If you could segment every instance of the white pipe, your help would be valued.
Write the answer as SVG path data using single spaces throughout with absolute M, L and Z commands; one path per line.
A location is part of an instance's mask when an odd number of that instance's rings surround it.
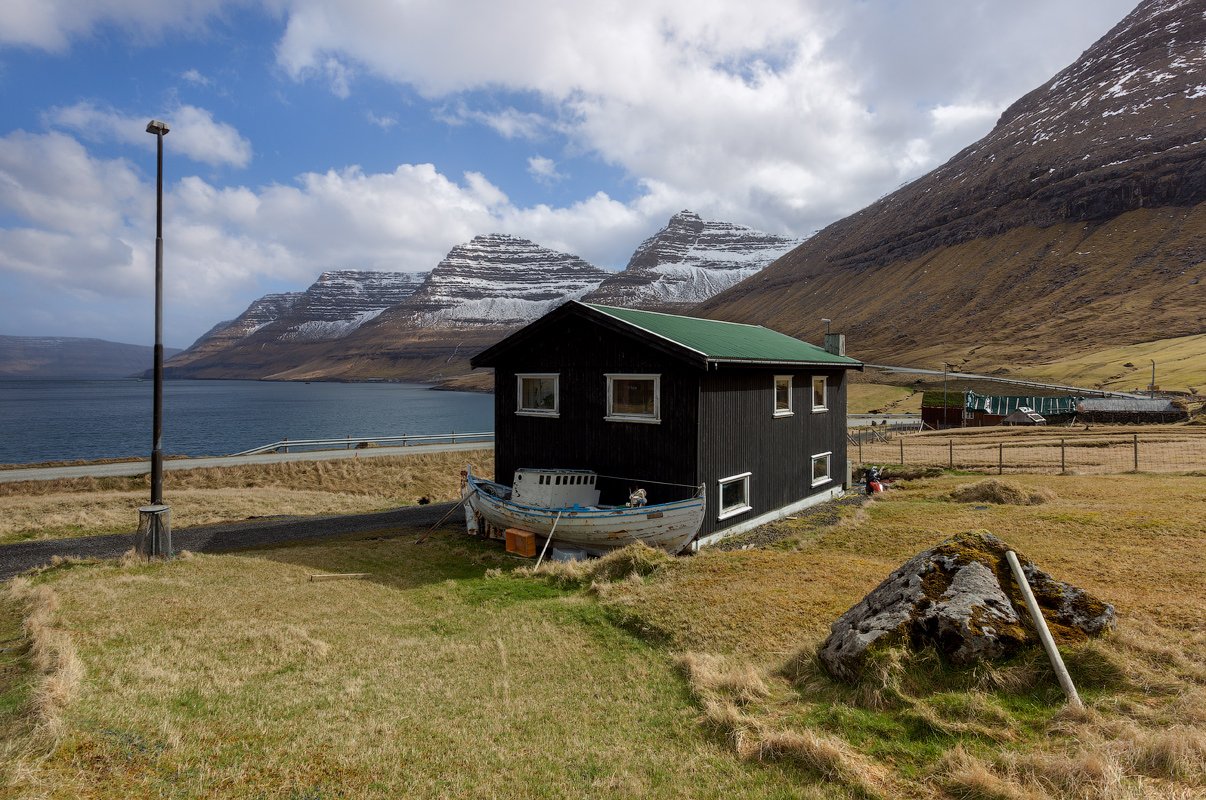
M 1083 709 L 1083 704 L 1081 700 L 1052 637 L 1020 563 L 1014 551 L 1008 550 L 1005 555 L 1018 584 L 1043 646 L 1070 705 L 1078 709 Z
M 537 562 L 535 568 L 539 567 L 551 542 L 560 518 L 563 512 L 558 510 L 557 516 L 553 524 Z

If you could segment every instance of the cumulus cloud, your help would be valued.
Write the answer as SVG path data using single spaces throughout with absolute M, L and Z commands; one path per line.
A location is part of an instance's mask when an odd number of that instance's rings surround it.
M 207 87 L 211 85 L 212 80 L 196 69 L 192 68 L 181 74 L 181 78 L 188 83 L 198 86 Z
M 460 126 L 469 123 L 476 123 L 491 129 L 506 139 L 537 139 L 553 127 L 552 121 L 537 113 L 521 111 L 511 106 L 497 110 L 472 109 L 462 101 L 438 108 L 434 114 L 437 119 L 449 125 Z
M 527 158 L 528 172 L 536 181 L 545 185 L 550 185 L 565 179 L 565 175 L 558 171 L 556 162 L 552 159 L 538 155 Z
M 72 40 L 90 35 L 98 25 L 113 25 L 127 30 L 136 36 L 146 39 L 158 37 L 168 30 L 199 29 L 225 6 L 235 4 L 228 0 L 91 0 L 85 3 L 74 0 L 6 0 L 0 6 L 0 43 L 38 48 L 54 52 L 64 51 Z
M 398 124 L 398 117 L 389 114 L 379 115 L 370 110 L 365 112 L 365 117 L 368 122 L 384 130 L 388 130 Z
M 216 166 L 225 165 L 244 167 L 252 160 L 252 145 L 231 125 L 215 121 L 208 110 L 189 105 L 179 105 L 163 115 L 170 126 L 170 143 L 173 150 L 193 160 Z M 71 106 L 51 108 L 45 115 L 46 121 L 53 126 L 70 129 L 88 138 L 113 140 L 131 144 L 147 146 L 155 140 L 145 132 L 148 120 L 144 117 L 121 113 L 111 108 L 99 106 L 89 101 L 82 101 Z
M 470 171 L 455 179 L 440 173 L 433 164 L 404 164 L 389 172 L 369 173 L 356 166 L 299 174 L 292 182 L 253 186 L 220 186 L 193 174 L 165 187 L 167 295 L 175 305 L 173 328 L 178 344 L 186 344 L 223 316 L 234 316 L 267 282 L 302 287 L 321 271 L 335 267 L 411 271 L 430 270 L 452 246 L 482 233 L 505 230 L 582 256 L 597 264 L 619 266 L 651 223 L 648 211 L 598 193 L 569 207 L 518 206 L 484 175 Z M 0 230 L 0 273 L 37 284 L 44 293 L 86 294 L 118 308 L 144 293 L 153 272 L 154 181 L 125 160 L 97 158 L 77 139 L 60 131 L 38 134 L 16 131 L 0 138 L 0 215 L 16 222 Z M 147 313 L 137 305 L 124 314 L 138 332 L 147 327 L 133 322 Z M 108 334 L 127 341 L 133 335 Z

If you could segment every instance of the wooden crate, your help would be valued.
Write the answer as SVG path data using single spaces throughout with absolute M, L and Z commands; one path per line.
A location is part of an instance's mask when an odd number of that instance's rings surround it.
M 509 528 L 505 530 L 506 551 L 524 557 L 534 557 L 536 553 L 536 534 L 525 530 Z

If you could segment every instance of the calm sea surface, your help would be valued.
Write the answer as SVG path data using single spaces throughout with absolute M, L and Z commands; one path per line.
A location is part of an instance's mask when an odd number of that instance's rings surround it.
M 493 397 L 478 393 L 432 391 L 425 385 L 389 383 L 309 383 L 174 380 L 165 382 L 163 450 L 168 455 L 225 455 L 283 439 L 493 431 Z M 56 460 L 150 456 L 153 382 L 127 379 L 107 381 L 43 380 L 0 380 L 0 463 L 27 463 Z

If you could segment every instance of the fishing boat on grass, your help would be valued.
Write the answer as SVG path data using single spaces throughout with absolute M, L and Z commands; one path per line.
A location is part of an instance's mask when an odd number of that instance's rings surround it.
M 469 534 L 503 538 L 504 530 L 515 529 L 530 532 L 559 544 L 575 546 L 594 553 L 606 552 L 638 541 L 673 554 L 680 552 L 694 537 L 703 523 L 705 511 L 704 486 L 694 487 L 694 495 L 686 499 L 658 504 L 644 504 L 645 490 L 635 490 L 626 505 L 600 505 L 599 475 L 589 470 L 548 469 L 517 469 L 511 487 L 473 475 L 471 469 L 465 472 L 462 493 Z

